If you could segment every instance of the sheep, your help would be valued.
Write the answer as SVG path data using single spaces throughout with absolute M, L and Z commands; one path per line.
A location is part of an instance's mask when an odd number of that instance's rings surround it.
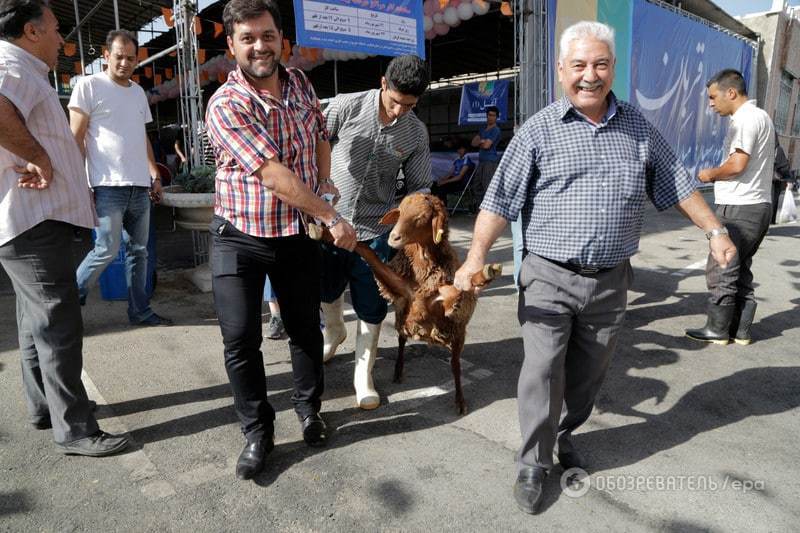
M 383 297 L 395 306 L 395 324 L 399 337 L 398 352 L 394 373 L 394 382 L 401 382 L 404 364 L 404 349 L 407 339 L 411 338 L 446 347 L 451 351 L 451 365 L 455 386 L 455 402 L 460 414 L 465 414 L 467 409 L 462 390 L 460 357 L 464 344 L 467 325 L 476 306 L 475 292 L 462 292 L 452 285 L 454 273 L 460 267 L 460 262 L 448 239 L 448 219 L 446 207 L 438 197 L 427 194 L 415 193 L 404 198 L 400 205 L 383 216 L 381 224 L 394 225 L 387 243 L 399 251 L 388 264 L 384 264 L 371 249 L 360 243 L 355 250 L 371 267 Z M 473 276 L 473 285 L 482 286 L 501 274 L 501 264 L 492 264 Z

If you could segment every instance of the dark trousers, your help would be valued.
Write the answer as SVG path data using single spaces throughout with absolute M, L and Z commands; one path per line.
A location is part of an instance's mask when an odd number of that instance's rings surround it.
M 215 216 L 211 225 L 213 248 L 211 263 L 214 301 L 224 343 L 225 366 L 234 395 L 234 404 L 243 432 L 250 442 L 273 432 L 275 413 L 267 398 L 266 376 L 261 348 L 262 338 L 261 308 L 265 277 L 269 277 L 281 309 L 281 316 L 288 335 L 294 385 L 292 401 L 296 412 L 301 418 L 319 412 L 324 388 L 322 356 L 323 343 L 319 317 L 320 297 L 320 246 L 305 235 L 277 238 L 258 238 L 242 233 L 225 220 Z
M 522 263 L 518 284 L 520 293 L 518 312 L 524 346 L 524 360 L 518 383 L 518 406 L 522 443 L 518 458 L 518 468 L 537 466 L 548 469 L 553 466 L 553 451 L 557 445 L 559 453 L 572 451 L 571 434 L 589 418 L 602 383 L 624 318 L 627 302 L 627 292 L 633 276 L 629 261 L 624 261 L 613 269 L 590 275 L 577 274 L 534 254 L 527 254 Z
M 721 268 L 709 254 L 706 269 L 707 286 L 710 292 L 709 301 L 712 305 L 733 305 L 737 302 L 742 303 L 747 300 L 755 300 L 753 283 L 752 260 L 769 227 L 773 207 L 768 203 L 747 205 L 716 205 L 716 217 L 729 230 L 729 235 L 737 250 L 737 254 L 725 269 Z
M 73 225 L 48 219 L 0 247 L 0 263 L 10 278 L 16 295 L 16 310 L 24 392 L 31 422 L 45 421 L 49 416 L 52 425 L 54 441 L 62 443 L 82 438 L 98 431 L 98 425 L 90 409 L 86 392 L 81 380 L 83 326 L 72 254 Z
M 453 194 L 462 192 L 466 184 L 467 178 L 466 176 L 460 180 L 453 182 L 449 182 L 443 185 L 439 185 L 438 183 L 434 183 L 431 188 L 431 193 L 439 198 L 447 206 L 447 194 Z

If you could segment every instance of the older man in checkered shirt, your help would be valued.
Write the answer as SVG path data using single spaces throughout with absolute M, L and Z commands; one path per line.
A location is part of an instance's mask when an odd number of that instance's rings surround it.
M 482 269 L 488 249 L 508 223 L 522 214 L 524 258 L 519 279 L 519 311 L 525 354 L 518 385 L 518 406 L 522 438 L 514 496 L 521 511 L 536 513 L 541 502 L 543 481 L 553 465 L 554 448 L 562 468 L 587 467 L 571 442 L 571 433 L 588 418 L 606 371 L 625 312 L 632 272 L 629 259 L 637 250 L 646 196 L 659 210 L 674 206 L 707 234 L 712 256 L 721 264 L 728 264 L 737 250 L 695 186 L 693 180 L 657 130 L 632 106 L 615 98 L 610 89 L 614 79 L 614 30 L 597 22 L 580 22 L 565 30 L 561 38 L 558 72 L 565 96 L 534 115 L 521 128 L 506 150 L 482 203 L 468 259 L 455 275 L 455 285 L 462 290 L 471 290 L 470 275 Z

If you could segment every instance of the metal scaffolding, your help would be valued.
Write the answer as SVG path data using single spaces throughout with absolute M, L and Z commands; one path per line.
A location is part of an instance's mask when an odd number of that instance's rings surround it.
M 177 49 L 178 84 L 180 90 L 179 105 L 181 126 L 185 151 L 187 157 L 192 167 L 202 165 L 201 130 L 203 126 L 202 113 L 202 95 L 199 76 L 198 49 L 197 37 L 194 31 L 194 23 L 198 8 L 196 0 L 174 0 L 174 25 L 176 33 Z

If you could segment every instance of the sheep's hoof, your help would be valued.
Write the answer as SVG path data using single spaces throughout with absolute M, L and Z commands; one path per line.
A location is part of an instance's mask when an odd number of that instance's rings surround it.
M 492 280 L 496 278 L 501 276 L 502 272 L 502 263 L 492 263 L 494 264 L 485 265 L 483 272 L 484 276 L 487 280 Z

